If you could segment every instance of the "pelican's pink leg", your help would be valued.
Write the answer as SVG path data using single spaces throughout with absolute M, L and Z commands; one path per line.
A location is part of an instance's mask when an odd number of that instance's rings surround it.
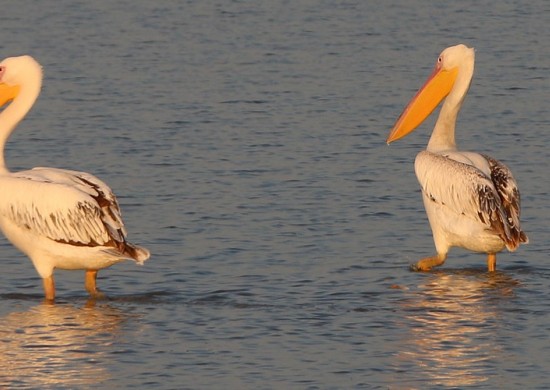
M 92 297 L 97 298 L 104 296 L 102 295 L 97 288 L 96 282 L 98 271 L 99 270 L 86 270 L 85 279 L 85 287 L 86 289 Z
M 50 276 L 43 279 L 43 283 L 45 295 L 45 299 L 48 301 L 54 301 L 55 297 L 55 283 L 53 275 Z

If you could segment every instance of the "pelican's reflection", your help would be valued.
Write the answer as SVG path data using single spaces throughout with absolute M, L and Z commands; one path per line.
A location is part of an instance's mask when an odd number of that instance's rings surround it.
M 405 365 L 426 377 L 431 383 L 442 386 L 461 387 L 482 383 L 489 379 L 492 365 L 498 356 L 502 354 L 498 340 L 500 319 L 503 315 L 503 302 L 513 296 L 517 281 L 503 273 L 481 273 L 477 271 L 436 272 L 429 276 L 425 282 L 419 286 L 419 292 L 405 302 L 406 320 L 410 322 L 407 327 L 412 330 L 405 338 L 403 347 L 398 355 L 397 363 L 401 366 Z
M 70 304 L 42 304 L 31 308 L 23 312 L 13 312 L 0 319 L 0 388 L 23 387 L 38 388 L 79 387 L 91 385 L 99 385 L 110 377 L 102 361 L 105 345 L 113 342 L 125 317 L 120 311 L 105 304 L 95 304 L 91 301 L 83 307 L 76 307 Z

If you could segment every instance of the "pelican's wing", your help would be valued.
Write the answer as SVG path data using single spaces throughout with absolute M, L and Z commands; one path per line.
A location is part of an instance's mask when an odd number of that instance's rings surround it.
M 415 163 L 415 170 L 423 192 L 431 201 L 435 202 L 453 212 L 479 222 L 500 236 L 510 250 L 514 250 L 518 245 L 518 238 L 514 235 L 513 227 L 506 212 L 501 196 L 492 179 L 475 166 L 456 161 L 450 158 L 429 152 L 425 151 L 418 154 Z M 519 220 L 519 194 L 516 205 L 518 209 L 518 222 Z M 512 187 L 512 183 L 509 181 L 507 186 Z
M 44 236 L 58 242 L 86 246 L 110 246 L 123 250 L 126 234 L 116 198 L 107 185 L 93 176 L 82 172 L 48 168 L 37 168 L 17 173 L 5 179 L 10 181 L 0 193 L 1 202 L 0 211 L 3 216 L 22 228 L 32 230 L 35 234 Z
M 491 174 L 491 179 L 501 200 L 504 211 L 506 215 L 508 224 L 515 247 L 522 243 L 528 243 L 528 238 L 525 233 L 521 231 L 520 222 L 520 193 L 515 180 L 509 168 L 501 162 L 486 155 L 482 155 L 488 162 Z

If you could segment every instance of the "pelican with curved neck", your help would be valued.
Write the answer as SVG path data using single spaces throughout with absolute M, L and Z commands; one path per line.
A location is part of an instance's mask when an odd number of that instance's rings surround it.
M 53 168 L 37 168 L 12 174 L 6 167 L 4 156 L 5 145 L 12 132 L 33 106 L 40 92 L 42 83 L 42 68 L 31 56 L 10 57 L 0 62 L 0 107 L 8 104 L 0 114 L 0 201 L 0 227 L 4 234 L 13 244 L 30 258 L 43 281 L 45 296 L 49 302 L 55 298 L 54 268 L 86 270 L 85 287 L 93 298 L 101 295 L 96 285 L 97 271 L 124 260 L 133 260 L 141 264 L 151 256 L 147 249 L 127 242 L 125 229 L 116 197 L 105 183 L 89 173 Z
M 475 54 L 473 49 L 461 44 L 445 49 L 439 56 L 432 74 L 406 107 L 387 138 L 388 144 L 405 136 L 417 128 L 429 116 L 442 100 L 444 101 L 426 150 L 418 154 L 415 163 L 415 170 L 422 189 L 424 203 L 433 234 L 437 255 L 422 259 L 411 267 L 415 270 L 426 271 L 445 262 L 449 249 L 456 246 L 488 254 L 487 262 L 489 271 L 496 270 L 496 253 L 505 248 L 513 252 L 521 243 L 528 243 L 528 238 L 520 227 L 520 197 L 516 182 L 510 170 L 502 163 L 488 156 L 472 152 L 457 151 L 455 136 L 456 120 L 464 99 L 469 89 L 474 71 Z

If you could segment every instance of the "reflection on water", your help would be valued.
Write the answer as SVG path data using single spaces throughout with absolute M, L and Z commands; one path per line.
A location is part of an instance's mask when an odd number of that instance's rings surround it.
M 406 335 L 403 347 L 397 357 L 397 365 L 420 373 L 433 384 L 447 386 L 460 387 L 478 384 L 489 380 L 490 369 L 497 356 L 504 354 L 497 339 L 500 320 L 504 314 L 501 303 L 512 298 L 518 282 L 504 273 L 481 273 L 477 271 L 437 272 L 427 276 L 427 280 L 419 286 L 419 293 L 404 303 L 405 321 L 409 321 L 410 333 Z
M 102 351 L 114 341 L 125 318 L 119 310 L 106 305 L 97 305 L 91 301 L 83 307 L 78 307 L 68 304 L 41 304 L 23 312 L 13 312 L 0 319 L 0 387 L 16 387 L 21 386 L 35 388 L 79 387 L 94 384 L 100 384 L 109 378 L 109 373 L 101 362 Z

